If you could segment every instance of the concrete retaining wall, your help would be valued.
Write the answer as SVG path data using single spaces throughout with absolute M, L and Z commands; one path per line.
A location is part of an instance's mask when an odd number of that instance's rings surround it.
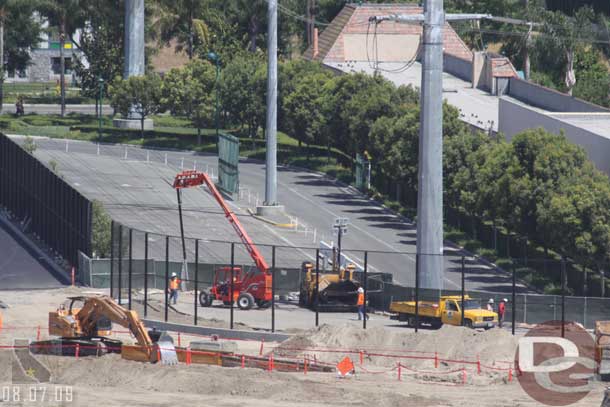
M 443 57 L 444 71 L 453 75 L 463 80 L 472 81 L 472 62 L 467 60 L 462 59 L 444 52 Z
M 511 78 L 509 86 L 509 95 L 514 98 L 533 106 L 554 112 L 610 112 L 609 110 L 599 106 L 567 95 L 545 87 L 517 78 Z
M 543 128 L 552 133 L 559 134 L 563 131 L 567 138 L 572 142 L 582 147 L 587 153 L 590 160 L 593 161 L 597 168 L 610 175 L 610 139 L 601 136 L 560 120 L 560 119 L 549 114 L 544 113 L 515 101 L 503 97 L 500 99 L 499 112 L 499 132 L 504 134 L 507 140 L 511 140 L 514 135 L 522 131 L 532 128 Z

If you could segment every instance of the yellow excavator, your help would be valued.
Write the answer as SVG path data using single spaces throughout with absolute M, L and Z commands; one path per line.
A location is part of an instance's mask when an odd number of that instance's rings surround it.
M 348 264 L 346 268 L 341 267 L 338 271 L 334 269 L 330 272 L 322 272 L 318 273 L 318 295 L 316 295 L 316 274 L 313 264 L 308 261 L 304 261 L 301 268 L 302 276 L 299 297 L 299 302 L 300 306 L 323 311 L 337 312 L 346 311 L 352 311 L 356 309 L 357 295 L 357 290 L 361 285 L 359 281 L 355 280 L 353 274 L 356 267 L 352 264 Z
M 69 297 L 69 306 L 63 304 L 55 311 L 49 312 L 49 335 L 59 336 L 61 338 L 34 342 L 29 346 L 33 353 L 72 356 L 76 355 L 77 348 L 80 356 L 100 356 L 107 353 L 120 353 L 123 359 L 146 362 L 160 362 L 164 364 L 177 364 L 177 357 L 172 338 L 165 333 L 157 330 L 147 331 L 135 311 L 126 309 L 115 303 L 111 297 L 103 295 Z M 113 323 L 127 328 L 136 339 L 136 344 L 125 344 L 119 340 L 109 338 Z

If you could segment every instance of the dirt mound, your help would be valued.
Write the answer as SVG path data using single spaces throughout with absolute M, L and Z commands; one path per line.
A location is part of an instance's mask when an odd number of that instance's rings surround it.
M 420 330 L 419 334 L 412 331 L 402 332 L 376 327 L 365 330 L 352 325 L 333 326 L 323 325 L 318 328 L 309 330 L 303 334 L 294 336 L 281 344 L 275 351 L 278 356 L 293 357 L 300 357 L 304 354 L 313 355 L 322 362 L 335 363 L 346 355 L 351 356 L 355 361 L 358 357 L 357 351 L 364 351 L 365 365 L 384 367 L 395 367 L 397 361 L 420 370 L 434 369 L 434 353 L 437 352 L 440 359 L 439 370 L 450 370 L 462 365 L 451 361 L 476 361 L 479 356 L 482 365 L 493 367 L 508 367 L 500 362 L 513 360 L 518 340 L 505 330 L 495 329 L 482 332 L 466 328 L 446 325 L 437 330 Z M 505 373 L 496 373 L 487 368 L 487 377 L 505 377 Z M 399 356 L 412 356 L 416 357 L 429 356 L 431 359 L 401 358 Z M 388 357 L 383 355 L 393 355 Z

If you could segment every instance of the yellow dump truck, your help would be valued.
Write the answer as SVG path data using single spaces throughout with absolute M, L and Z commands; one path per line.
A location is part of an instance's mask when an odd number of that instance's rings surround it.
M 437 328 L 444 324 L 457 325 L 461 325 L 462 311 L 462 296 L 444 296 L 440 298 L 440 302 L 419 301 L 419 320 L 420 324 L 430 324 L 433 328 Z M 480 302 L 467 295 L 464 298 L 464 326 L 472 328 L 483 328 L 487 329 L 495 327 L 498 323 L 498 313 L 481 308 Z M 409 326 L 415 326 L 416 322 L 416 305 L 415 301 L 394 301 L 390 305 L 391 318 L 401 321 L 406 321 Z

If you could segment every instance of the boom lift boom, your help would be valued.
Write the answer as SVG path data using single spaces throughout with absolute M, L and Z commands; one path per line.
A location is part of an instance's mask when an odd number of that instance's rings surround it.
M 202 172 L 191 170 L 187 170 L 178 174 L 175 178 L 173 186 L 179 193 L 181 189 L 201 186 L 205 184 L 223 211 L 227 219 L 237 234 L 256 265 L 260 273 L 251 272 L 246 274 L 242 278 L 240 273 L 234 279 L 233 286 L 234 297 L 236 297 L 238 306 L 242 309 L 250 309 L 255 302 L 259 307 L 266 307 L 271 300 L 271 275 L 269 267 L 264 258 L 239 221 L 236 215 L 229 207 L 208 175 Z M 217 286 L 218 282 L 216 280 L 210 294 L 205 293 L 205 301 L 201 301 L 203 305 L 210 306 L 212 300 L 218 297 L 217 293 L 221 291 Z M 233 302 L 235 298 L 222 298 L 226 302 Z M 184 242 L 184 232 L 181 228 L 182 241 Z M 180 194 L 178 203 L 181 207 Z M 180 207 L 180 217 L 182 212 Z

